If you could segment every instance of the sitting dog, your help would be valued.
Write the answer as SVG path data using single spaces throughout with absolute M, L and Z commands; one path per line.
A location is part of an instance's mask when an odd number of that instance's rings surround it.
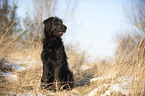
M 68 66 L 67 59 L 67 58 L 63 44 L 61 36 L 66 32 L 67 27 L 64 25 L 62 20 L 57 17 L 51 17 L 45 20 L 44 20 L 43 24 L 45 25 L 44 28 L 43 46 L 42 53 L 41 52 L 41 57 L 43 64 L 43 74 L 41 80 L 41 88 L 47 89 L 55 91 L 56 90 L 63 90 L 61 89 L 69 90 L 73 88 L 74 86 L 74 82 L 73 75 Z

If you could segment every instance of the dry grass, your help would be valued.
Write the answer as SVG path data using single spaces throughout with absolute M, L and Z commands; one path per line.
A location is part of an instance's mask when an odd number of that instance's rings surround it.
M 100 70 L 99 73 L 96 73 L 97 78 L 98 77 L 104 77 L 97 80 L 90 85 L 91 89 L 98 88 L 101 86 L 101 90 L 100 91 L 96 91 L 95 95 L 98 96 L 105 93 L 106 91 L 106 90 L 110 89 L 111 93 L 111 96 L 125 95 L 136 96 L 144 96 L 145 94 L 145 58 L 145 49 L 144 45 L 142 46 L 140 45 L 144 43 L 143 41 L 144 37 L 145 36 L 143 36 L 140 41 L 129 54 L 125 54 L 125 52 L 118 53 L 112 60 L 111 62 L 107 62 L 109 63 L 105 66 L 103 67 L 102 65 L 100 68 L 102 67 L 103 69 L 102 71 Z M 113 92 L 114 90 L 113 86 L 115 85 L 113 84 L 117 84 L 121 86 L 124 83 L 128 83 L 128 85 L 123 89 L 130 90 L 129 94 L 121 93 L 121 89 L 117 92 Z M 94 87 L 94 88 L 92 87 L 93 85 Z M 105 86 L 103 85 L 106 84 Z M 127 48 L 126 50 L 128 50 Z M 112 90 L 111 88 L 112 86 Z M 117 88 L 116 90 L 118 90 Z
M 140 48 L 140 43 L 136 45 L 136 47 L 129 53 L 131 54 L 126 55 L 123 53 L 117 54 L 114 58 L 104 62 L 100 60 L 98 60 L 94 62 L 89 62 L 85 60 L 85 55 L 84 53 L 78 54 L 75 50 L 73 51 L 67 51 L 68 56 L 69 58 L 68 62 L 69 62 L 71 68 L 74 72 L 76 86 L 73 91 L 69 91 L 69 92 L 66 91 L 53 93 L 47 90 L 41 90 L 40 87 L 40 82 L 42 70 L 42 66 L 40 58 L 41 48 L 41 43 L 40 45 L 36 47 L 32 47 L 32 46 L 25 50 L 20 48 L 14 49 L 16 50 L 6 51 L 10 53 L 6 53 L 9 58 L 5 59 L 10 62 L 12 62 L 20 60 L 24 58 L 30 57 L 34 59 L 29 59 L 29 61 L 36 59 L 34 60 L 36 60 L 35 64 L 32 65 L 34 66 L 23 71 L 21 71 L 14 73 L 18 76 L 17 80 L 14 80 L 0 83 L 3 85 L 2 90 L 4 90 L 3 93 L 12 94 L 16 94 L 47 95 L 63 96 L 66 95 L 71 96 L 78 95 L 82 96 L 90 94 L 95 88 L 96 90 L 93 95 L 88 95 L 91 96 L 99 96 L 110 90 L 110 92 L 111 96 L 122 96 L 126 95 L 125 93 L 121 93 L 121 91 L 116 91 L 116 93 L 112 87 L 116 84 L 122 85 L 121 84 L 129 79 L 128 85 L 125 90 L 131 90 L 128 94 L 128 95 L 135 96 L 143 96 L 145 93 L 144 89 L 145 87 L 145 67 L 144 52 L 145 48 L 143 47 Z M 83 71 L 81 68 L 82 65 L 86 65 L 91 67 Z M 90 82 L 91 79 L 95 77 L 99 79 Z M 27 67 L 26 63 L 24 64 L 22 63 L 23 66 Z M 2 54 L 1 54 L 1 56 L 6 56 Z
M 32 42 L 29 44 L 18 44 L 17 38 L 21 35 L 22 35 L 24 31 L 22 31 L 19 35 L 13 38 L 10 42 L 4 43 L 2 37 L 0 40 L 0 57 L 1 61 L 0 63 L 3 63 L 3 60 L 7 61 L 11 63 L 17 64 L 19 60 L 19 65 L 24 66 L 27 70 L 17 71 L 13 75 L 17 76 L 16 80 L 10 80 L 4 81 L 3 78 L 0 78 L 0 95 L 4 94 L 15 95 L 30 95 L 35 96 L 39 95 L 68 96 L 86 96 L 84 95 L 93 96 L 98 96 L 107 94 L 113 96 L 144 96 L 145 94 L 145 50 L 144 43 L 142 43 L 144 40 L 144 34 L 142 37 L 140 41 L 133 49 L 129 54 L 126 54 L 128 48 L 126 48 L 125 52 L 120 51 L 120 49 L 117 50 L 118 53 L 113 57 L 115 58 L 108 58 L 108 60 L 103 61 L 98 58 L 94 61 L 87 61 L 86 53 L 84 52 L 80 53 L 76 52 L 80 50 L 73 50 L 73 48 L 66 48 L 67 50 L 67 54 L 69 58 L 68 60 L 69 64 L 71 70 L 73 70 L 76 86 L 72 91 L 66 91 L 58 92 L 54 93 L 47 90 L 41 90 L 40 87 L 40 81 L 42 73 L 42 64 L 40 58 L 41 51 L 42 47 L 41 43 Z M 87 66 L 89 68 L 84 69 L 83 70 L 83 66 Z M 3 37 L 6 41 L 9 38 Z M 122 85 L 126 83 L 126 87 Z M 126 93 L 122 91 L 127 90 Z M 3 72 L 0 69 L 0 71 L 2 74 Z

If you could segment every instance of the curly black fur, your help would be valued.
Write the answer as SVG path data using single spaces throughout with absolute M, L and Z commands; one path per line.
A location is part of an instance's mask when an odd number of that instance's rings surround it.
M 45 26 L 44 29 L 43 47 L 42 54 L 41 52 L 41 57 L 43 64 L 43 74 L 41 80 L 41 87 L 47 89 L 53 90 L 57 90 L 64 89 L 69 90 L 75 86 L 73 86 L 74 81 L 72 72 L 70 71 L 68 67 L 67 58 L 63 44 L 61 37 L 66 31 L 67 27 L 63 24 L 62 20 L 56 17 L 51 17 L 43 21 Z

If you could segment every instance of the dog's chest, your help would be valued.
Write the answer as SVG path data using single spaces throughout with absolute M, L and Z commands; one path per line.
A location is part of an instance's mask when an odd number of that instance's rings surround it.
M 48 44 L 43 47 L 45 50 L 45 51 L 48 55 L 46 56 L 51 57 L 57 57 L 62 54 L 64 49 L 63 46 L 62 42 L 53 42 L 50 44 Z

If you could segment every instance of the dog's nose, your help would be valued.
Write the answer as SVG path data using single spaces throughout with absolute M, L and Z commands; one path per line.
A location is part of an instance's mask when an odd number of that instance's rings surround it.
M 66 31 L 67 28 L 64 24 L 63 29 L 65 29 Z

